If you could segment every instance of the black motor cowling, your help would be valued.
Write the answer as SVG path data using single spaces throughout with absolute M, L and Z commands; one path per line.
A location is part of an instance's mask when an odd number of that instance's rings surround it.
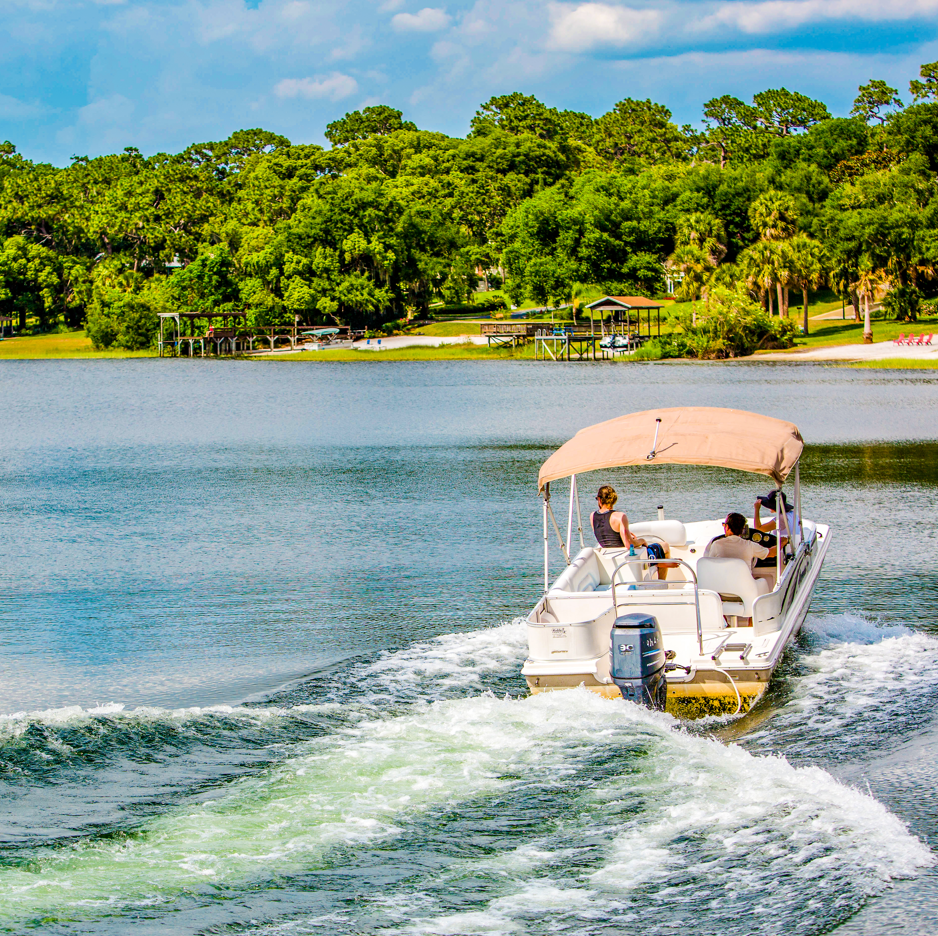
M 666 657 L 661 630 L 656 618 L 651 615 L 640 613 L 630 613 L 618 617 L 611 631 L 612 649 L 612 678 L 625 699 L 659 710 L 665 710 L 667 691 L 667 683 L 665 673 Z

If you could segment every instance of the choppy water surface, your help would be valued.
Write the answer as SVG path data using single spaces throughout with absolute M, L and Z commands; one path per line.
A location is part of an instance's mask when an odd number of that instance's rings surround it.
M 938 380 L 928 375 L 804 366 L 620 366 L 451 363 L 350 365 L 137 361 L 3 364 L 0 380 L 0 931 L 53 933 L 471 934 L 928 933 L 938 930 L 936 871 L 938 644 L 938 440 Z M 763 702 L 743 720 L 689 724 L 579 691 L 527 698 L 519 671 L 526 639 L 517 618 L 537 598 L 541 574 L 535 472 L 548 453 L 584 424 L 653 405 L 736 406 L 794 419 L 810 444 L 803 466 L 806 514 L 831 522 L 836 533 L 808 621 Z M 653 516 L 656 504 L 689 520 L 749 507 L 766 484 L 731 472 L 653 468 L 609 473 L 632 520 Z

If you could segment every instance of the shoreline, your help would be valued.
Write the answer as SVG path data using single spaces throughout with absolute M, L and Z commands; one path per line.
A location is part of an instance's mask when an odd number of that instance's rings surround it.
M 234 356 L 231 360 L 351 362 L 376 361 L 436 361 L 459 360 L 492 361 L 533 361 L 531 347 L 489 349 L 485 338 L 475 333 L 451 336 L 399 335 L 359 342 L 351 348 L 328 350 L 279 349 Z M 630 361 L 628 354 L 603 361 L 571 361 L 575 364 L 605 363 L 688 364 L 831 364 L 857 367 L 891 369 L 938 369 L 938 346 L 904 346 L 885 340 L 868 345 L 859 343 L 802 347 L 784 351 L 761 352 L 745 357 L 710 360 L 687 358 Z M 159 359 L 156 351 L 94 350 L 83 334 L 66 334 L 0 340 L 0 362 L 16 360 L 95 360 Z

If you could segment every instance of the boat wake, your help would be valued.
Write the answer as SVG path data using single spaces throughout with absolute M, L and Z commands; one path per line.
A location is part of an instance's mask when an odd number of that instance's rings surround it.
M 120 816 L 116 793 L 112 814 L 61 840 L 10 842 L 0 863 L 0 928 L 83 920 L 98 927 L 119 908 L 142 908 L 194 931 L 216 919 L 219 898 L 234 901 L 226 932 L 469 934 L 574 932 L 593 935 L 628 926 L 649 933 L 671 933 L 693 914 L 695 931 L 734 934 L 769 929 L 815 933 L 837 924 L 895 879 L 916 875 L 932 863 L 932 854 L 885 806 L 813 765 L 797 766 L 777 754 L 810 730 L 827 742 L 851 727 L 884 694 L 863 695 L 864 648 L 878 648 L 883 683 L 928 692 L 924 663 L 938 655 L 938 642 L 910 632 L 867 630 L 867 643 L 843 643 L 839 622 L 811 621 L 803 671 L 790 677 L 790 696 L 755 745 L 776 750 L 762 754 L 692 732 L 672 717 L 577 690 L 524 697 L 515 674 L 526 649 L 522 623 L 429 640 L 349 668 L 331 697 L 293 691 L 290 703 L 178 710 L 101 708 L 26 714 L 0 719 L 0 755 L 18 755 L 21 778 L 42 781 L 61 806 L 67 776 L 90 751 L 86 781 L 72 779 L 75 798 L 90 795 L 84 781 L 115 787 L 129 804 L 128 776 L 152 799 L 169 760 L 198 761 L 189 782 L 162 787 L 163 807 Z M 349 883 L 366 874 L 386 882 L 379 891 L 347 900 Z M 289 911 L 263 895 L 286 878 L 297 882 Z M 16 787 L 16 769 L 3 777 L 8 792 Z
M 887 625 L 852 613 L 808 617 L 802 636 L 808 651 L 796 654 L 779 692 L 781 704 L 762 729 L 751 734 L 746 743 L 751 750 L 782 751 L 792 760 L 822 758 L 827 762 L 852 761 L 877 754 L 906 737 L 906 729 L 921 727 L 922 711 L 931 711 L 938 702 L 938 683 L 934 678 L 938 657 L 938 638 L 896 624 Z M 779 698 L 768 700 L 770 705 L 778 705 Z

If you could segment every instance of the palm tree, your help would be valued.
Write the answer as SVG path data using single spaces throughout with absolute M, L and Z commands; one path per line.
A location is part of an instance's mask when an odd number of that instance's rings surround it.
M 772 289 L 776 282 L 777 257 L 772 244 L 763 240 L 755 243 L 740 255 L 739 262 L 747 287 L 753 292 L 758 293 L 760 301 L 766 306 L 769 314 L 773 315 L 773 306 Z
M 677 248 L 669 259 L 669 265 L 685 274 L 675 293 L 676 297 L 692 302 L 692 321 L 696 325 L 696 300 L 701 294 L 705 295 L 707 285 L 713 273 L 708 254 L 700 247 L 688 244 Z
M 849 258 L 841 258 L 832 268 L 830 276 L 831 285 L 843 296 L 849 296 L 854 316 L 854 322 L 859 322 L 859 311 L 860 305 L 857 290 L 857 271 L 854 261 Z
M 792 252 L 788 241 L 781 241 L 777 242 L 770 242 L 775 271 L 774 275 L 778 301 L 778 316 L 787 318 L 789 301 L 789 287 L 794 284 L 795 280 L 792 268 L 793 262 Z
M 678 224 L 675 240 L 676 249 L 667 262 L 669 267 L 684 273 L 683 279 L 675 293 L 680 298 L 688 299 L 694 303 L 699 295 L 706 301 L 707 288 L 716 268 L 727 253 L 727 236 L 722 220 L 706 212 L 694 212 L 683 217 Z M 696 325 L 696 306 L 692 306 L 692 320 Z
M 864 343 L 873 343 L 870 316 L 870 296 L 875 294 L 876 288 L 883 283 L 882 271 L 875 270 L 867 259 L 860 267 L 857 288 L 858 295 L 862 298 L 864 306 L 864 324 L 863 339 Z
M 793 197 L 786 192 L 768 191 L 759 196 L 749 208 L 749 218 L 754 230 L 762 240 L 775 241 L 788 239 L 796 233 L 798 213 Z
M 803 305 L 803 333 L 807 336 L 809 332 L 808 309 L 808 291 L 818 289 L 826 279 L 825 272 L 827 261 L 826 253 L 822 244 L 807 235 L 801 234 L 793 238 L 790 243 L 790 267 L 793 278 L 802 291 Z
M 711 266 L 716 268 L 727 253 L 727 237 L 725 227 L 721 220 L 706 212 L 695 212 L 686 216 L 677 224 L 676 247 L 691 246 L 700 248 L 707 256 Z
M 571 307 L 574 327 L 577 325 L 577 315 L 581 303 L 588 293 L 590 288 L 588 285 L 576 282 L 571 286 Z

